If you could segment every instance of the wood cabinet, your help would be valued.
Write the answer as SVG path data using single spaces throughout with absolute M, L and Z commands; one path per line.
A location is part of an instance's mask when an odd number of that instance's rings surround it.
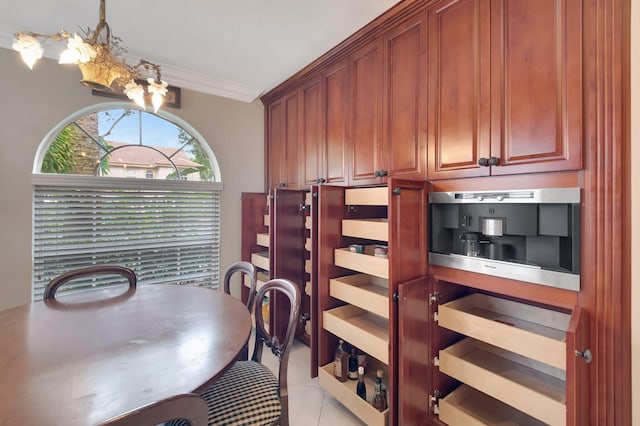
M 426 176 L 427 155 L 426 132 L 426 14 L 420 13 L 360 49 L 351 56 L 352 100 L 352 151 L 349 183 L 353 185 L 376 184 L 385 183 L 388 177 L 408 178 L 424 180 Z
M 302 187 L 299 154 L 299 93 L 296 89 L 277 100 L 268 106 L 266 110 L 267 135 L 268 177 L 269 188 L 290 188 L 297 189 Z
M 343 61 L 323 71 L 316 77 L 305 83 L 301 89 L 301 132 L 303 184 L 307 186 L 315 184 L 346 184 L 347 178 L 348 135 L 349 77 L 348 63 Z
M 419 232 L 426 232 L 426 183 L 422 182 L 390 179 L 388 187 L 355 188 L 319 187 L 318 214 L 318 307 L 319 315 L 319 383 L 368 424 L 397 424 L 398 379 L 396 371 L 398 336 L 396 327 L 398 311 L 394 297 L 398 280 L 423 276 L 426 272 L 426 242 Z M 376 369 L 383 369 L 388 391 L 389 409 L 379 414 L 369 403 L 365 404 L 355 394 L 355 382 L 341 384 L 333 376 L 332 369 L 333 353 L 339 337 L 366 354 L 368 374 L 372 377 Z M 382 245 L 388 248 L 387 257 L 375 256 L 375 248 Z M 363 253 L 351 251 L 351 243 L 363 247 Z M 371 396 L 372 388 L 367 392 Z
M 379 179 L 381 171 L 386 171 L 383 135 L 383 45 L 382 40 L 374 40 L 353 54 L 350 58 L 351 84 L 351 112 L 350 123 L 351 127 L 350 144 L 351 152 L 349 185 L 380 183 Z
M 305 191 L 281 189 L 273 189 L 271 199 L 271 209 L 270 270 L 272 278 L 282 278 L 290 280 L 298 286 L 302 296 L 300 314 L 301 319 L 296 330 L 296 338 L 309 345 L 309 341 L 305 333 L 305 322 L 301 318 L 310 318 L 311 308 L 310 298 L 305 291 L 305 285 L 307 281 L 305 271 L 306 258 L 305 247 L 306 236 L 305 229 L 305 209 L 301 208 L 305 205 Z M 288 323 L 289 309 L 288 300 L 275 298 L 271 303 L 272 312 L 270 324 L 279 336 L 284 336 Z
M 428 116 L 429 180 L 436 179 L 581 169 L 582 165 L 582 6 L 581 0 L 507 1 L 443 0 L 428 8 L 429 35 L 429 67 L 427 76 L 429 87 Z
M 557 307 L 537 304 L 527 300 L 515 300 L 478 292 L 472 288 L 436 279 L 429 279 L 400 284 L 400 324 L 407 334 L 400 341 L 401 358 L 399 371 L 408 388 L 412 389 L 420 381 L 430 384 L 428 390 L 423 387 L 419 394 L 401 395 L 401 418 L 410 424 L 432 422 L 438 419 L 448 425 L 490 424 L 505 423 L 538 425 L 542 424 L 575 425 L 588 423 L 584 408 L 578 411 L 575 385 L 586 379 L 585 360 L 577 355 L 586 349 L 579 344 L 587 333 L 586 317 L 579 306 L 567 311 Z M 418 351 L 426 351 L 430 360 L 429 367 L 415 362 Z M 430 406 L 418 405 L 419 398 L 428 398 Z
M 269 209 L 269 196 L 263 193 L 250 193 L 246 192 L 241 194 L 242 218 L 242 229 L 241 260 L 253 263 L 258 268 L 257 273 L 257 286 L 259 287 L 269 280 L 269 247 L 270 243 L 269 226 L 270 222 Z M 242 301 L 246 302 L 249 292 L 248 282 L 242 288 Z

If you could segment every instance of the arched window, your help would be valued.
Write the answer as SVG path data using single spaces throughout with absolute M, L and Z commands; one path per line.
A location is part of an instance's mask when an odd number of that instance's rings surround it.
M 217 288 L 219 282 L 220 194 L 222 187 L 218 165 L 208 145 L 197 131 L 180 119 L 165 112 L 155 114 L 132 108 L 130 104 L 106 103 L 87 108 L 73 115 L 53 129 L 41 144 L 34 163 L 33 258 L 34 263 L 33 300 L 41 300 L 43 287 L 54 277 L 64 272 L 85 266 L 115 263 L 135 270 L 140 285 L 162 283 L 193 284 Z M 75 291 L 108 284 L 91 279 L 84 282 L 79 281 L 66 291 Z

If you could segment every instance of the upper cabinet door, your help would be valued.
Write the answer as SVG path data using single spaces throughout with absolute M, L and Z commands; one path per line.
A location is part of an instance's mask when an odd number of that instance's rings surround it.
M 384 36 L 384 125 L 384 164 L 379 171 L 381 176 L 385 176 L 425 180 L 427 176 L 427 131 L 426 108 L 427 97 L 426 82 L 427 37 L 426 30 L 426 14 L 422 12 L 394 29 Z
M 323 146 L 323 177 L 326 183 L 346 183 L 346 179 L 349 145 L 349 77 L 348 61 L 344 60 L 324 71 L 325 97 L 324 101 L 325 109 L 325 142 Z
M 284 144 L 284 107 L 281 99 L 270 104 L 267 109 L 267 115 L 266 119 L 268 127 L 267 132 L 268 172 L 268 189 L 274 188 L 278 187 L 281 181 L 283 162 L 281 158 L 282 145 Z
M 303 165 L 302 177 L 304 185 L 310 185 L 320 183 L 319 179 L 323 178 L 323 160 L 324 134 L 323 130 L 324 118 L 322 84 L 321 79 L 319 76 L 303 86 L 301 90 L 301 125 L 300 129 L 301 133 L 302 167 Z
M 382 64 L 383 56 L 381 40 L 378 39 L 362 48 L 351 56 L 350 61 L 351 83 L 351 137 L 352 149 L 349 185 L 357 185 L 379 183 L 378 174 L 383 168 L 383 139 L 382 135 L 383 89 L 383 68 Z
M 580 169 L 582 165 L 582 24 L 582 0 L 497 0 L 485 1 L 463 0 L 444 0 L 429 8 L 429 100 L 428 123 L 429 165 L 428 176 L 429 180 L 476 176 L 513 174 Z
M 490 158 L 490 10 L 488 2 L 472 0 L 447 0 L 436 4 L 428 10 L 428 36 L 429 48 L 428 91 L 429 95 L 428 108 L 429 180 L 489 175 L 489 168 L 478 166 L 479 158 Z
M 302 188 L 300 167 L 299 148 L 299 108 L 298 89 L 273 102 L 267 107 L 268 139 L 268 180 L 270 188 L 290 188 L 297 189 Z
M 582 165 L 582 0 L 491 0 L 492 109 L 492 156 L 499 157 L 499 164 L 491 169 L 491 174 L 504 174 L 579 169 Z

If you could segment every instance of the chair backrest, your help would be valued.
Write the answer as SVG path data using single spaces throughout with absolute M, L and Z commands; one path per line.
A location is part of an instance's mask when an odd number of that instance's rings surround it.
M 269 347 L 274 355 L 279 358 L 279 363 L 278 378 L 283 411 L 281 416 L 288 419 L 288 404 L 287 369 L 289 354 L 299 319 L 299 315 L 301 302 L 301 293 L 299 287 L 291 281 L 284 279 L 273 279 L 264 284 L 257 293 L 254 312 L 256 325 L 255 342 L 252 360 L 257 362 L 261 362 L 262 356 L 263 345 Z M 288 324 L 284 338 L 281 342 L 278 337 L 268 331 L 265 326 L 261 301 L 268 295 L 270 299 L 275 296 L 280 297 L 284 296 L 288 299 L 290 306 Z M 278 307 L 287 306 L 279 301 Z
M 164 400 L 155 402 L 122 414 L 99 424 L 99 426 L 137 426 L 156 425 L 173 420 L 180 419 L 186 420 L 190 426 L 204 426 L 208 424 L 208 409 L 207 404 L 201 396 L 194 394 L 181 394 Z
M 249 262 L 244 261 L 240 261 L 231 265 L 227 270 L 224 277 L 223 287 L 225 294 L 230 294 L 230 282 L 231 278 L 235 273 L 240 272 L 241 284 L 243 287 L 244 283 L 244 275 L 248 278 L 250 285 L 246 305 L 249 311 L 252 311 L 255 300 L 257 277 L 257 271 L 255 266 Z
M 43 298 L 45 301 L 54 299 L 58 288 L 70 281 L 81 277 L 99 275 L 120 275 L 126 278 L 129 283 L 129 289 L 135 289 L 137 285 L 137 278 L 134 271 L 128 268 L 116 265 L 98 265 L 72 270 L 60 275 L 51 280 L 44 289 Z

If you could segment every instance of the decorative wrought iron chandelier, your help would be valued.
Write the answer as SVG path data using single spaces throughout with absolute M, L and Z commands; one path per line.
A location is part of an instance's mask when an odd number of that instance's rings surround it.
M 145 109 L 145 88 L 138 82 L 142 80 L 144 74 L 154 73 L 156 77 L 148 77 L 146 89 L 151 96 L 154 109 L 156 113 L 162 104 L 167 92 L 167 83 L 161 80 L 161 67 L 142 58 L 136 66 L 129 66 L 124 60 L 118 57 L 127 51 L 120 45 L 121 39 L 112 35 L 110 28 L 106 20 L 106 13 L 105 0 L 100 0 L 99 21 L 93 32 L 89 27 L 85 32 L 85 37 L 80 37 L 76 32 L 72 35 L 63 30 L 58 33 L 48 35 L 29 32 L 19 32 L 15 34 L 15 38 L 12 48 L 20 53 L 23 60 L 31 70 L 44 51 L 38 39 L 61 41 L 67 39 L 67 49 L 60 54 L 59 64 L 74 64 L 79 67 L 83 77 L 81 83 L 86 86 L 99 91 L 113 91 L 123 93 L 141 107 Z

